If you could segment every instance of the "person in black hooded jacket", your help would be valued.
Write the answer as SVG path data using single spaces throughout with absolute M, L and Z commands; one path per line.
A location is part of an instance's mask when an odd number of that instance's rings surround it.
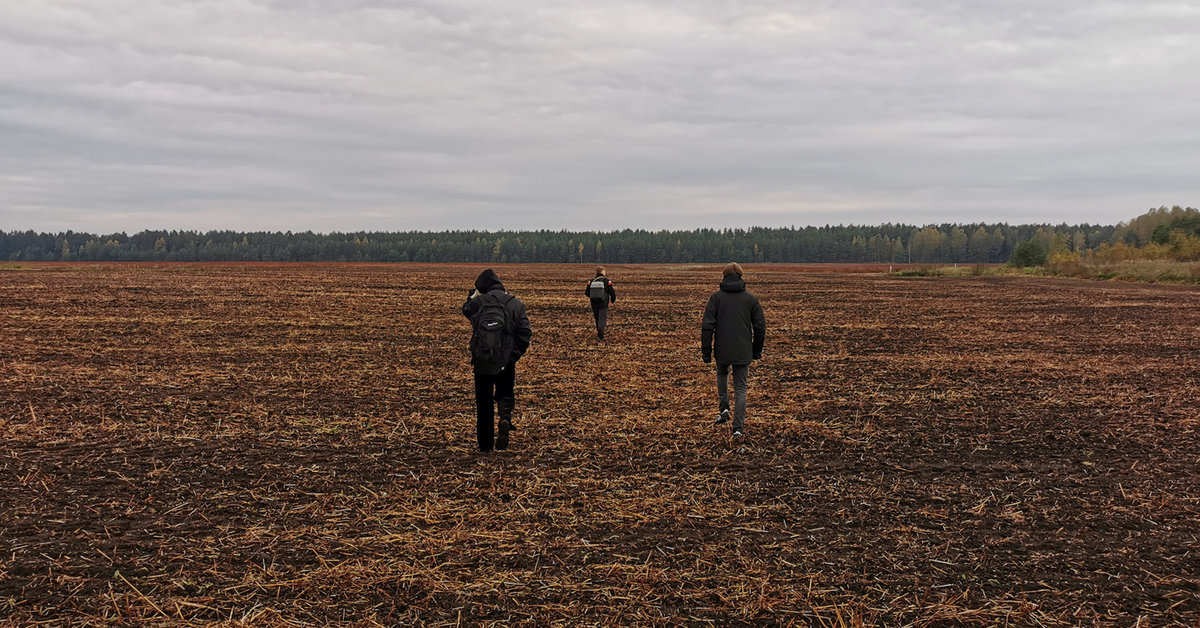
M 498 277 L 492 269 L 487 269 L 479 275 L 461 311 L 472 323 L 473 332 L 471 341 L 477 413 L 477 437 L 480 450 L 485 453 L 495 449 L 507 449 L 510 431 L 514 429 L 512 416 L 515 405 L 515 365 L 528 349 L 532 335 L 531 328 L 524 304 L 516 297 L 507 293 Z M 502 304 L 504 322 L 500 345 L 501 357 L 496 361 L 482 359 L 477 348 L 480 343 L 479 321 L 492 302 Z M 498 410 L 500 418 L 498 432 L 494 435 L 494 410 Z
M 732 262 L 724 267 L 720 289 L 709 298 L 702 322 L 701 347 L 703 362 L 709 363 L 716 357 L 719 406 L 718 424 L 727 422 L 731 416 L 728 395 L 728 376 L 732 370 L 735 393 L 733 433 L 734 437 L 741 437 L 744 431 L 748 368 L 752 360 L 761 359 L 765 338 L 765 318 L 757 297 L 746 290 L 742 269 L 739 264 Z
M 595 269 L 596 276 L 590 280 L 584 290 L 584 294 L 589 297 L 597 332 L 598 341 L 604 341 L 604 336 L 606 329 L 609 304 L 616 302 L 616 292 L 612 281 L 605 276 L 605 268 L 598 265 Z M 598 283 L 601 287 L 604 296 L 597 297 L 593 295 L 593 287 Z

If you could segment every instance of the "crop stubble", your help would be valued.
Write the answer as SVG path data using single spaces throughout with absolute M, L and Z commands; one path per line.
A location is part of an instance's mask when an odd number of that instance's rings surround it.
M 56 266 L 0 273 L 0 622 L 196 625 L 222 620 L 252 624 L 665 623 L 1128 625 L 1200 622 L 1200 412 L 1200 289 L 1006 277 L 931 279 L 802 272 L 800 267 L 751 266 L 747 279 L 763 303 L 768 323 L 766 358 L 751 368 L 749 441 L 742 447 L 716 427 L 713 374 L 698 358 L 699 316 L 720 275 L 716 267 L 611 267 L 620 297 L 611 314 L 608 344 L 596 344 L 583 287 L 588 269 L 563 266 L 499 266 L 500 278 L 527 303 L 534 330 L 532 351 L 518 366 L 517 432 L 507 453 L 475 454 L 466 321 L 458 312 L 478 265 L 188 265 Z

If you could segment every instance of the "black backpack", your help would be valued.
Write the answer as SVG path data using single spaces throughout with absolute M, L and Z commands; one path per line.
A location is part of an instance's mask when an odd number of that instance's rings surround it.
M 590 282 L 589 285 L 587 295 L 589 299 L 606 299 L 606 290 L 607 278 L 603 276 L 600 276 Z
M 472 319 L 473 331 L 470 346 L 473 364 L 478 372 L 490 375 L 499 374 L 509 362 L 512 351 L 512 344 L 510 340 L 513 330 L 505 304 L 514 297 L 505 294 L 503 299 L 486 293 L 477 297 L 480 301 L 480 306 Z

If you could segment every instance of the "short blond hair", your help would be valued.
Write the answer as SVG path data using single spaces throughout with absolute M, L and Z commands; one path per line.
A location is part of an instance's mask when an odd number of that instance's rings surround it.
M 596 275 L 604 275 L 605 271 L 604 267 L 599 265 L 595 267 L 595 271 Z
M 740 277 L 743 276 L 743 269 L 737 262 L 731 262 L 724 266 L 723 271 L 723 277 L 735 274 Z

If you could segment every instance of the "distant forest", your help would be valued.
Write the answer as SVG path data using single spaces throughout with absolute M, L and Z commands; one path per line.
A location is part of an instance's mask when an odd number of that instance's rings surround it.
M 824 227 L 670 230 L 626 230 L 606 232 L 550 231 L 335 232 L 143 231 L 134 234 L 38 233 L 31 231 L 0 232 L 0 261 L 260 261 L 283 262 L 323 261 L 368 262 L 583 263 L 715 263 L 724 261 L 810 263 L 1006 263 L 1017 245 L 1031 240 L 1080 254 L 1105 244 L 1142 245 L 1151 233 L 1129 227 L 1140 221 L 1157 224 L 1197 211 L 1177 208 L 1154 210 L 1130 223 L 1113 226 L 1084 224 L 1074 225 L 941 224 L 922 227 L 898 224 Z

